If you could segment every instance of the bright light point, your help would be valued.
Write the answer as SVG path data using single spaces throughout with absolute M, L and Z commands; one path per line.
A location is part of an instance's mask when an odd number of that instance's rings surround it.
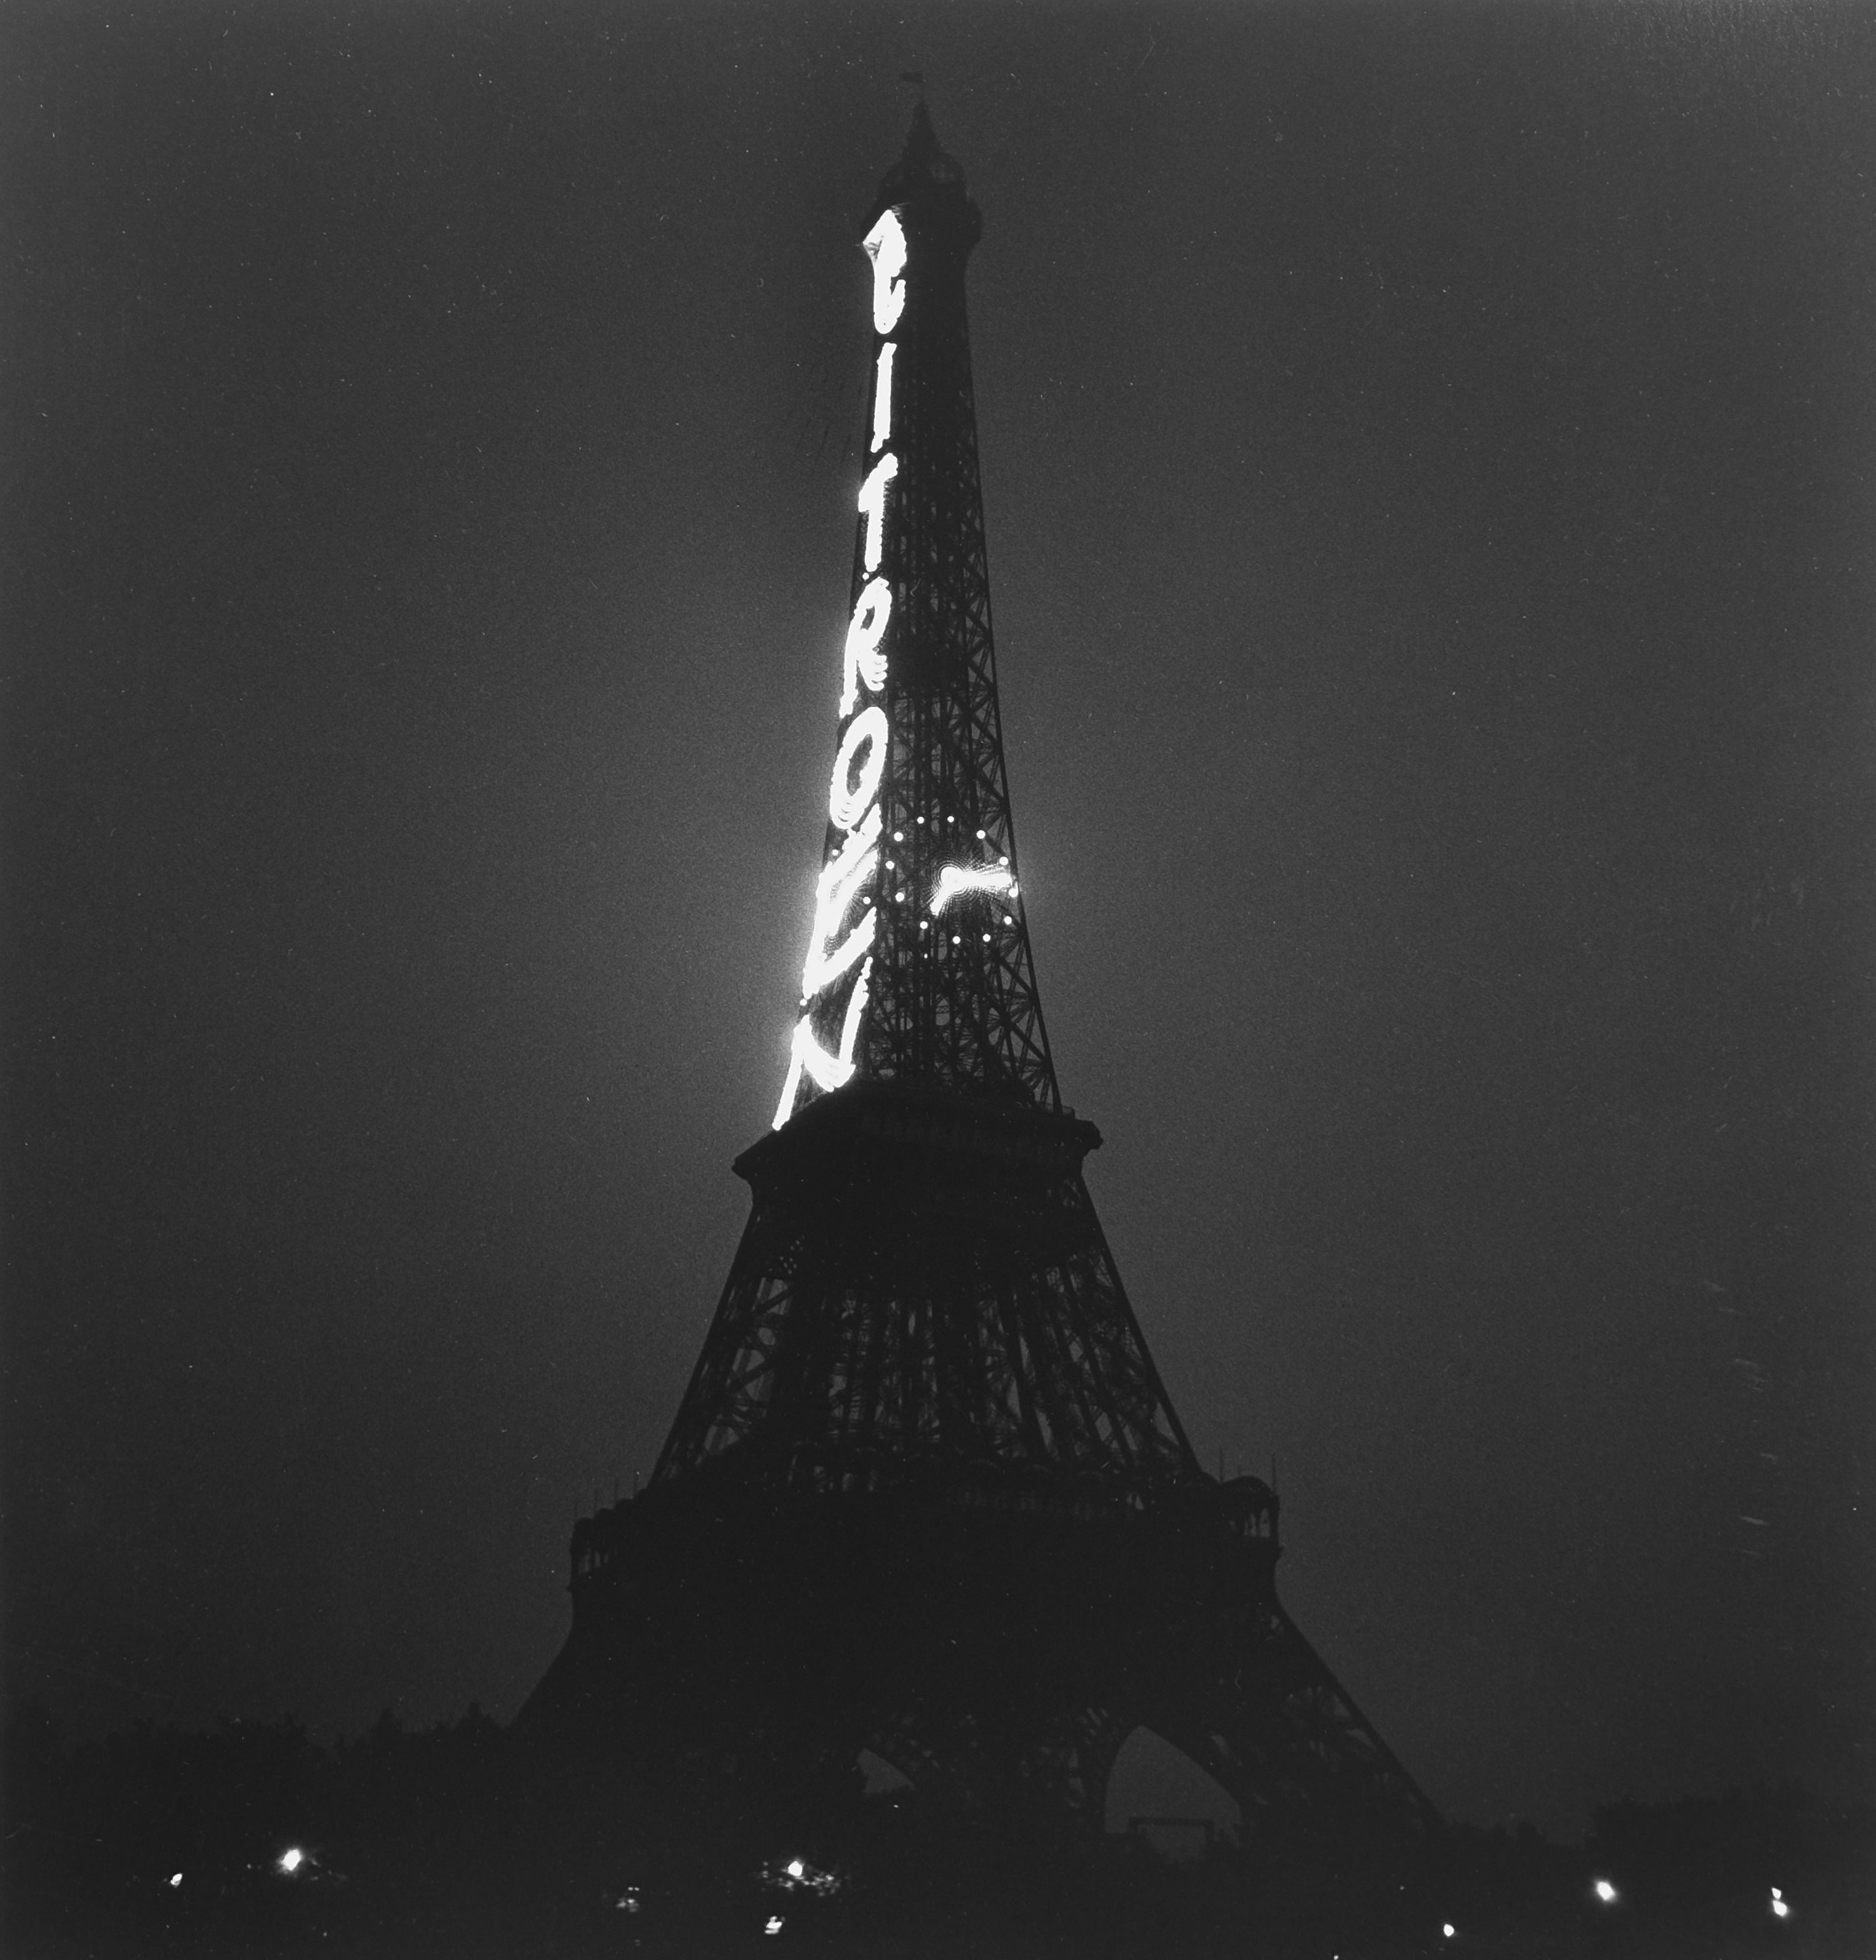
M 781 1931 L 784 1923 L 782 1916 L 776 1915 L 769 1917 L 766 1923 L 764 1930 L 766 1933 L 771 1936 L 777 1934 Z
M 988 944 L 990 941 L 991 934 L 986 933 L 982 935 L 983 942 Z
M 903 843 L 903 832 L 900 831 L 895 831 L 893 834 L 893 840 L 897 843 Z
M 1006 925 L 1013 925 L 1014 922 L 1013 916 L 1007 914 L 1003 916 L 1003 923 Z
M 305 1853 L 298 1847 L 290 1848 L 281 1855 L 277 1862 L 279 1869 L 285 1874 L 291 1875 L 305 1862 Z
M 858 498 L 858 511 L 866 519 L 863 558 L 864 568 L 869 574 L 877 571 L 882 551 L 884 508 L 887 488 L 896 476 L 899 467 L 897 457 L 890 453 L 882 455 L 864 482 Z
M 1774 1886 L 1770 1888 L 1770 1897 L 1774 1901 L 1781 1901 L 1783 1897 L 1782 1888 Z
M 986 833 L 983 829 L 980 829 L 976 832 L 976 837 L 980 841 L 985 839 Z
M 1782 1920 L 1789 1916 L 1792 1910 L 1788 1904 L 1781 1898 L 1775 1895 L 1771 1902 L 1771 1910 L 1775 1917 Z
M 183 1881 L 183 1875 L 180 1871 L 172 1876 L 168 1882 L 172 1888 L 179 1888 Z
M 1618 1896 L 1616 1888 L 1607 1879 L 1598 1879 L 1594 1883 L 1594 1892 L 1597 1899 L 1605 1904 L 1613 1904 Z
M 1455 1927 L 1451 1922 L 1442 1923 L 1442 1932 L 1444 1937 L 1451 1939 L 1455 1936 Z
M 907 258 L 906 240 L 897 212 L 890 208 L 883 212 L 862 245 L 874 261 L 873 315 L 875 330 L 881 335 L 890 333 L 897 323 L 906 302 L 903 276 Z
M 804 1876 L 805 1867 L 803 1860 L 797 1859 L 789 1862 L 785 1869 L 788 1876 L 798 1880 Z
M 980 891 L 1014 895 L 1017 888 L 1007 870 L 1001 867 L 976 868 L 953 865 L 941 869 L 937 889 L 932 900 L 930 910 L 935 917 L 951 899 L 965 891 Z

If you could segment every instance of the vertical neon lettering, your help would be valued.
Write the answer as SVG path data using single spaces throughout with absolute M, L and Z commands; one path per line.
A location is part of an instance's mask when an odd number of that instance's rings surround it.
M 881 644 L 891 611 L 891 588 L 884 578 L 874 577 L 862 591 L 846 638 L 844 660 L 843 685 L 839 711 L 844 718 L 857 705 L 858 686 L 862 682 L 870 692 L 878 692 L 884 685 L 887 660 Z
M 779 1130 L 788 1120 L 804 1072 L 824 1092 L 842 1086 L 853 1075 L 853 1052 L 868 994 L 871 960 L 869 956 L 861 966 L 844 1017 L 839 1054 L 830 1057 L 814 1039 L 811 1018 L 804 1013 L 798 1022 L 792 1039 L 791 1064 L 772 1127 Z
M 827 952 L 828 943 L 838 934 L 855 899 L 877 867 L 881 814 L 876 803 L 819 876 L 815 918 L 802 978 L 804 1006 L 849 968 L 871 943 L 877 916 L 871 909 L 834 952 Z
M 884 689 L 888 663 L 883 642 L 893 605 L 890 584 L 877 573 L 883 557 L 888 489 L 898 473 L 899 459 L 884 448 L 893 432 L 893 395 L 897 344 L 888 339 L 904 313 L 908 247 L 899 213 L 890 208 L 881 214 L 862 243 L 873 265 L 873 324 L 883 340 L 877 358 L 868 449 L 877 456 L 860 490 L 857 507 L 864 523 L 861 559 L 868 580 L 855 603 L 845 642 L 839 715 L 849 721 L 840 740 L 830 781 L 828 806 L 831 822 L 847 835 L 820 873 L 809 950 L 802 973 L 802 1012 L 791 1039 L 790 1064 L 772 1127 L 779 1130 L 791 1115 L 804 1074 L 824 1093 L 842 1086 L 854 1074 L 853 1054 L 865 1010 L 879 915 L 869 901 L 864 918 L 834 946 L 854 905 L 878 873 L 881 814 L 877 800 L 891 743 L 885 710 L 876 702 L 856 712 L 862 688 L 876 695 Z M 838 1052 L 830 1055 L 814 1032 L 814 1002 L 857 962 L 861 963 L 844 1013 Z
M 906 263 L 907 248 L 904 232 L 895 209 L 884 212 L 862 243 L 874 263 L 873 317 L 875 331 L 883 336 L 891 333 L 901 316 L 906 301 L 903 275 Z
M 829 809 L 830 819 L 841 830 L 852 831 L 859 826 L 863 813 L 877 794 L 888 749 L 888 727 L 884 710 L 876 705 L 865 710 L 850 723 L 838 750 L 830 783 Z
M 862 485 L 857 507 L 867 521 L 863 558 L 864 568 L 870 574 L 877 571 L 881 555 L 887 490 L 898 471 L 898 459 L 890 452 L 882 454 Z
M 878 358 L 873 412 L 871 447 L 875 450 L 880 450 L 890 437 L 893 371 L 897 343 L 888 340 L 881 345 Z

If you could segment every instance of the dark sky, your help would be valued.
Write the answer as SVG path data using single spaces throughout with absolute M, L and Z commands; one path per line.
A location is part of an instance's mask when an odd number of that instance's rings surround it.
M 1292 1611 L 1436 1801 L 1455 1815 L 1578 1828 L 1591 1802 L 1795 1776 L 1833 1793 L 1872 1790 L 1872 994 L 1871 462 L 1876 460 L 1876 13 L 1817 7 L 816 7 L 29 4 L 4 23 L 7 1686 L 93 1724 L 297 1711 L 318 1730 L 517 1707 L 562 1637 L 571 1519 L 656 1456 L 746 1213 L 729 1160 L 765 1129 L 779 1090 L 823 827 L 869 336 L 860 221 L 908 122 L 912 66 L 986 215 L 970 293 L 1004 716 L 1037 970 L 1065 1095 L 1107 1133 L 1090 1185 L 1173 1398 L 1202 1457 L 1279 1475 Z

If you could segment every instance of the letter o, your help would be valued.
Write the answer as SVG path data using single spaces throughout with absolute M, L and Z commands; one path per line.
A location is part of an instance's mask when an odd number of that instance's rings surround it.
M 877 794 L 887 758 L 890 731 L 884 709 L 874 705 L 855 717 L 846 731 L 837 754 L 830 782 L 829 808 L 831 820 L 842 830 L 852 831 Z

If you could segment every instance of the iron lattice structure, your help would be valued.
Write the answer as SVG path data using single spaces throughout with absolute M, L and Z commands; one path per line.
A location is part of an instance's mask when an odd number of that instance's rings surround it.
M 737 1160 L 753 1207 L 695 1371 L 648 1488 L 575 1527 L 572 1634 L 524 1714 L 546 1729 L 664 1748 L 670 1761 L 881 1755 L 925 1790 L 966 1805 L 1037 1804 L 1099 1826 L 1107 1773 L 1123 1739 L 1142 1723 L 1181 1747 L 1236 1797 L 1253 1833 L 1333 1819 L 1425 1825 L 1426 1801 L 1285 1613 L 1275 1593 L 1277 1500 L 1257 1479 L 1213 1480 L 1199 1465 L 1151 1358 L 1088 1192 L 1082 1167 L 1100 1133 L 1062 1106 L 1033 971 L 1002 745 L 964 296 L 964 267 L 981 220 L 919 106 L 906 150 L 869 216 L 903 234 L 903 301 L 876 251 L 874 368 L 890 373 L 890 415 L 873 409 L 869 447 L 895 466 L 889 498 L 862 505 L 852 578 L 854 606 L 885 657 L 863 683 L 850 657 L 839 727 L 842 756 L 831 794 L 816 948 L 842 942 L 849 958 L 817 994 L 811 949 L 801 1025 L 827 1062 L 851 1028 L 849 1074 L 830 1087 L 792 1075 L 776 1129 Z M 874 710 L 888 736 L 868 758 L 853 730 Z M 842 797 L 862 778 L 877 801 Z

